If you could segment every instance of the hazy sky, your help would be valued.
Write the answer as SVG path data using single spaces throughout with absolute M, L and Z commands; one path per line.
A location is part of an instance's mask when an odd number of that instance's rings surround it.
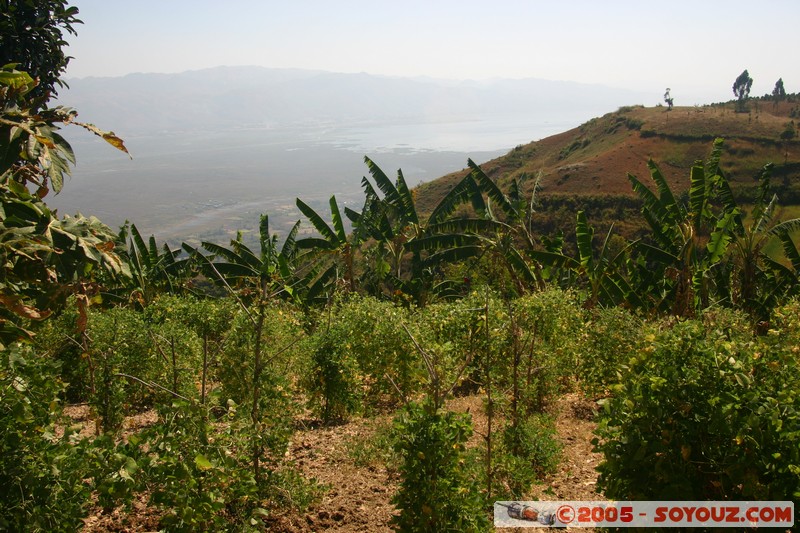
M 659 101 L 666 87 L 670 87 L 677 106 L 732 99 L 732 82 L 746 67 L 754 80 L 752 96 L 771 92 L 777 79 L 782 76 L 788 92 L 800 92 L 800 74 L 796 54 L 799 42 L 800 0 L 767 0 L 759 2 L 732 0 L 653 1 L 649 0 L 277 0 L 72 0 L 85 24 L 78 26 L 78 37 L 69 36 L 71 61 L 66 77 L 117 76 L 135 72 L 178 72 L 222 65 L 253 65 L 406 76 L 426 76 L 451 79 L 534 78 L 575 81 L 644 90 L 654 94 L 652 105 Z

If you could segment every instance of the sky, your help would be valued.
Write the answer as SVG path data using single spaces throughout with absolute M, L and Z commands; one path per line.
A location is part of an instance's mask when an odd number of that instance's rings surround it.
M 78 36 L 69 36 L 68 54 L 73 56 L 65 77 L 118 76 L 136 72 L 172 73 L 221 66 L 253 65 L 409 77 L 421 76 L 450 79 L 534 78 L 572 81 L 652 92 L 657 103 L 668 86 L 677 105 L 693 105 L 733 99 L 732 83 L 745 68 L 754 80 L 751 96 L 769 94 L 781 77 L 788 92 L 800 92 L 800 73 L 795 54 L 798 44 L 797 22 L 800 18 L 800 0 L 705 0 L 656 2 L 645 0 L 225 0 L 73 0 L 69 3 L 80 9 Z

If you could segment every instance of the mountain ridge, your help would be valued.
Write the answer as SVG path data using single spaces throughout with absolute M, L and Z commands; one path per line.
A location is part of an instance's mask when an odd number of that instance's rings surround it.
M 391 77 L 360 73 L 343 73 L 296 69 L 272 69 L 261 67 L 218 67 L 175 74 L 135 73 L 120 77 L 93 77 L 66 79 L 70 87 L 59 96 L 59 103 L 75 108 L 94 122 L 110 125 L 124 135 L 141 135 L 154 130 L 178 130 L 202 127 L 212 129 L 306 123 L 328 120 L 340 122 L 393 119 L 398 117 L 430 119 L 479 116 L 489 114 L 525 114 L 555 117 L 561 112 L 597 111 L 644 99 L 646 94 L 624 89 L 577 83 L 526 78 L 517 80 L 444 80 Z

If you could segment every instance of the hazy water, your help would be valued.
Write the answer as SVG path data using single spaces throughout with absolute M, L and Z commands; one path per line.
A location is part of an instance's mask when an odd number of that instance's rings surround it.
M 480 163 L 507 152 L 511 148 L 579 125 L 583 117 L 551 122 L 534 118 L 506 116 L 436 123 L 322 124 L 309 126 L 218 131 L 162 132 L 151 136 L 125 138 L 133 160 L 78 128 L 68 128 L 65 132 L 78 157 L 78 164 L 61 194 L 47 199 L 62 214 L 78 212 L 95 215 L 115 229 L 126 220 L 134 221 L 142 233 L 172 242 L 210 240 L 225 244 L 238 230 L 255 231 L 260 213 L 269 213 L 272 229 L 283 233 L 301 216 L 294 203 L 297 196 L 326 216 L 329 212 L 327 200 L 334 193 L 339 203 L 359 210 L 363 199 L 360 188 L 361 177 L 368 173 L 362 159 L 367 154 L 392 178 L 400 167 L 410 187 L 465 167 L 468 157 Z

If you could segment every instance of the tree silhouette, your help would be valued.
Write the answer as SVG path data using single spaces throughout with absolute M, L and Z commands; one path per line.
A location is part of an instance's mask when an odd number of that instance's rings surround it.
M 752 86 L 753 80 L 746 69 L 736 78 L 736 79 L 732 87 L 733 92 L 737 99 L 737 111 L 744 111 L 745 107 L 745 103 L 749 95 Z
M 784 86 L 782 78 L 779 78 L 776 83 L 772 93 L 774 104 L 776 107 L 778 102 L 783 100 L 786 96 L 786 92 Z
M 672 109 L 673 105 L 673 99 L 670 94 L 671 89 L 667 88 L 664 94 L 664 100 L 665 102 L 668 106 L 668 111 Z

